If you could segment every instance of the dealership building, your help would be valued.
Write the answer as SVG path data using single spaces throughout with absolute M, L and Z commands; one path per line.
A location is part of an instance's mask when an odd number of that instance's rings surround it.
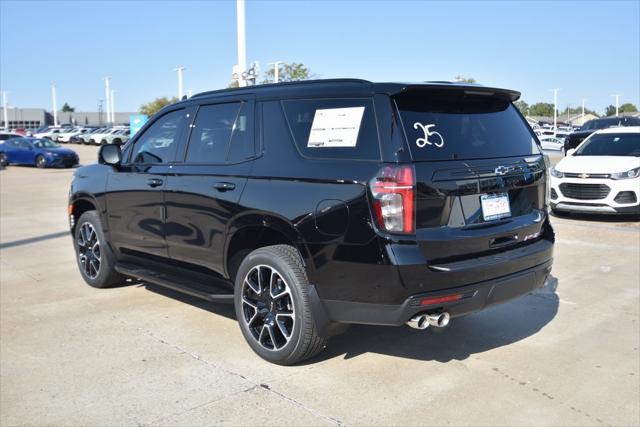
M 5 115 L 2 107 L 0 107 L 0 127 L 10 129 L 23 128 L 27 130 L 34 130 L 44 126 L 53 125 L 54 119 L 52 113 L 44 109 L 32 108 L 7 108 L 7 117 L 8 127 L 4 122 Z M 106 125 L 106 112 L 66 112 L 58 111 L 57 116 L 58 124 L 71 124 L 81 126 L 102 126 Z M 139 113 L 131 112 L 114 112 L 114 124 L 129 124 L 129 117 Z

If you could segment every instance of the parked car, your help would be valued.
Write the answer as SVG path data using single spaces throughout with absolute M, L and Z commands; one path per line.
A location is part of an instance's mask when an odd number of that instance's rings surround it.
M 84 133 L 77 135 L 71 137 L 70 140 L 71 143 L 82 144 L 88 144 L 91 137 L 91 135 L 98 133 L 103 132 L 107 130 L 107 128 L 96 128 L 88 131 Z
M 563 150 L 564 144 L 564 139 L 557 138 L 552 136 L 540 136 L 539 139 L 543 150 L 559 151 Z
M 62 143 L 67 143 L 71 142 L 72 137 L 84 134 L 94 129 L 95 128 L 81 127 L 75 127 L 77 128 L 68 129 L 64 132 L 61 132 L 57 137 L 57 142 Z
M 106 139 L 108 136 L 113 134 L 119 131 L 119 129 L 113 128 L 107 128 L 100 132 L 94 133 L 89 136 L 89 140 L 86 143 L 94 145 L 103 145 L 103 143 L 106 143 Z
M 0 165 L 5 166 L 12 164 L 33 165 L 39 168 L 52 167 L 71 167 L 79 164 L 79 157 L 75 152 L 69 149 L 60 147 L 59 145 L 45 138 L 19 137 L 4 141 L 0 145 Z
M 66 132 L 66 128 L 57 127 L 53 127 L 51 128 L 45 129 L 44 131 L 38 132 L 33 134 L 33 137 L 39 139 L 48 139 L 52 141 L 55 141 L 60 133 Z
M 597 130 L 615 127 L 636 126 L 640 126 L 640 118 L 636 117 L 624 117 L 609 117 L 591 120 L 586 122 L 579 131 L 575 131 L 568 136 L 565 141 L 564 149 L 565 155 L 568 150 L 577 148 L 580 143 Z
M 552 211 L 600 213 L 615 214 L 640 214 L 640 127 L 621 127 L 601 130 L 594 132 L 575 149 L 570 149 L 566 157 L 551 169 L 550 190 L 550 203 Z
M 108 144 L 115 144 L 122 145 L 128 141 L 130 133 L 129 129 L 117 129 L 116 131 L 105 135 L 100 142 L 101 145 Z
M 18 137 L 21 137 L 22 135 L 16 133 L 0 131 L 0 141 L 6 141 L 6 140 Z
M 99 149 L 98 163 L 78 169 L 71 185 L 68 212 L 79 269 L 87 284 L 101 288 L 121 283 L 127 275 L 211 301 L 234 303 L 241 331 L 251 348 L 264 359 L 281 364 L 292 364 L 315 355 L 324 348 L 329 337 L 351 323 L 408 326 L 421 329 L 447 326 L 449 320 L 526 294 L 544 284 L 551 270 L 554 234 L 546 213 L 547 167 L 534 135 L 513 104 L 519 92 L 459 83 L 399 84 L 346 79 L 299 82 L 208 92 L 163 108 L 125 146 L 105 145 Z

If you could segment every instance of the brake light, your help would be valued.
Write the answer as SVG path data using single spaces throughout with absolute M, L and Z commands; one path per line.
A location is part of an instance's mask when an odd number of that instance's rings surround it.
M 382 229 L 391 232 L 396 232 L 411 233 L 415 232 L 414 210 L 415 183 L 414 174 L 412 166 L 402 165 L 404 166 L 384 166 L 370 184 L 373 197 L 373 205 L 375 218 L 378 226 Z

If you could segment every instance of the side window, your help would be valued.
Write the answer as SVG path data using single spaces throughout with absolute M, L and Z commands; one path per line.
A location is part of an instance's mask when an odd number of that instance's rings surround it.
M 296 144 L 299 150 L 304 157 L 317 158 L 373 160 L 380 160 L 380 150 L 374 109 L 372 99 L 315 99 L 282 101 L 285 114 Z
M 253 102 L 229 103 L 202 106 L 199 110 L 191 134 L 187 151 L 186 161 L 190 163 L 237 163 L 253 155 Z
M 166 163 L 173 160 L 176 148 L 179 144 L 179 138 L 188 118 L 185 110 L 181 109 L 166 114 L 154 122 L 140 137 L 136 142 L 131 157 L 131 162 L 136 163 L 151 164 Z

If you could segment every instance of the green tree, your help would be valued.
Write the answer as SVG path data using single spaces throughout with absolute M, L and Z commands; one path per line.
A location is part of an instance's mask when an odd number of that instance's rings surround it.
M 559 116 L 563 118 L 567 116 L 567 112 L 570 117 L 573 116 L 581 115 L 582 113 L 582 108 L 581 106 L 573 108 L 568 106 L 564 110 L 559 113 Z M 584 113 L 587 114 L 592 114 L 598 116 L 598 114 L 593 110 L 586 107 L 585 108 Z
M 178 101 L 177 97 L 170 98 L 166 97 L 161 97 L 157 98 L 150 102 L 142 105 L 139 110 L 140 114 L 144 114 L 148 116 L 152 116 L 153 115 L 166 106 L 170 104 L 174 103 Z
M 636 106 L 634 104 L 630 103 L 624 103 L 619 107 L 619 111 L 622 112 L 627 113 L 634 112 L 638 112 L 638 110 Z
M 529 114 L 529 108 L 530 110 L 529 104 L 528 104 L 523 100 L 519 100 L 515 102 L 514 103 L 514 104 L 524 116 L 530 115 Z
M 233 80 L 227 85 L 227 89 L 234 88 L 238 88 L 239 86 L 239 84 L 237 80 Z
M 615 115 L 616 111 L 616 107 L 614 105 L 610 105 L 606 107 L 605 112 L 605 116 L 610 116 Z
M 471 77 L 464 77 L 460 75 L 459 75 L 455 77 L 455 81 L 457 82 L 472 83 L 477 83 L 475 78 Z
M 279 64 L 279 82 L 283 82 L 307 80 L 313 77 L 309 68 L 305 67 L 302 63 L 294 63 L 285 63 Z M 271 68 L 266 72 L 266 76 L 262 83 L 264 84 L 269 83 L 273 83 L 275 80 L 275 70 Z
M 549 103 L 538 102 L 530 106 L 529 111 L 529 115 L 534 116 L 540 116 L 549 117 L 553 116 L 554 112 L 554 105 Z
M 71 107 L 67 102 L 65 102 L 62 107 L 61 111 L 64 112 L 75 112 L 75 108 Z

